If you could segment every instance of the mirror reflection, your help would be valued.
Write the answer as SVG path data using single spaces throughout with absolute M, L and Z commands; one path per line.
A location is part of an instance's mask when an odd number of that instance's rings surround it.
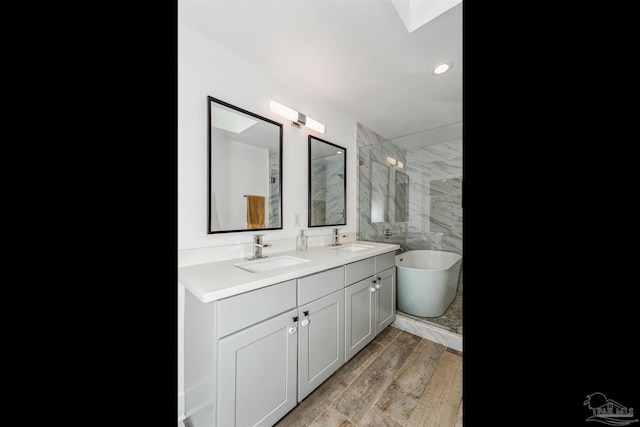
M 372 180 L 371 193 L 371 222 L 374 223 L 388 222 L 388 212 L 389 176 L 389 168 L 385 165 L 373 161 L 371 167 L 372 165 L 371 182 Z
M 397 170 L 395 172 L 395 222 L 397 223 L 409 221 L 409 201 L 408 197 L 409 193 L 409 179 L 408 175 Z
M 209 175 L 208 196 L 208 234 L 229 232 L 282 229 L 282 151 L 283 125 L 215 98 L 208 96 L 208 171 Z
M 309 204 L 308 208 L 309 216 L 308 227 L 324 226 L 346 225 L 346 149 L 340 146 L 313 136 L 309 135 L 308 140 L 309 162 Z

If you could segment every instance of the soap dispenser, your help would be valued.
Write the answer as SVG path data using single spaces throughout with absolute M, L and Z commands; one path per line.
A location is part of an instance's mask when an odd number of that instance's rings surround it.
M 296 250 L 299 251 L 303 251 L 307 249 L 307 237 L 304 233 L 304 230 L 301 229 L 296 239 Z

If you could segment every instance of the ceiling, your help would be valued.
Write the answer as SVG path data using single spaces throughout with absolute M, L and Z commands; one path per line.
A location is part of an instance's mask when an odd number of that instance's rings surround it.
M 412 136 L 424 133 L 440 137 L 444 134 L 462 133 L 462 3 L 457 4 L 410 33 L 391 0 L 180 0 L 178 5 L 178 19 L 186 25 L 200 32 L 259 67 L 295 87 L 304 88 L 305 94 L 347 114 L 365 127 L 388 139 L 395 140 L 406 147 L 420 145 Z M 454 65 L 448 73 L 434 76 L 431 69 L 441 61 L 449 61 Z

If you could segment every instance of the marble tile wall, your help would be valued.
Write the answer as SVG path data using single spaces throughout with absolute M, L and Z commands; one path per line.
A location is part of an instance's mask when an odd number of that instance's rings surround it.
M 357 208 L 359 213 L 358 222 L 358 239 L 365 240 L 399 244 L 404 248 L 406 239 L 407 222 L 396 221 L 396 212 L 403 209 L 405 205 L 397 206 L 396 193 L 397 189 L 396 182 L 397 177 L 396 172 L 404 172 L 403 168 L 388 163 L 388 157 L 406 164 L 405 150 L 400 148 L 386 140 L 374 132 L 358 124 L 357 128 L 358 162 L 358 187 Z M 391 236 L 385 237 L 384 232 L 385 228 L 391 232 Z
M 400 244 L 404 250 L 430 249 L 449 251 L 462 254 L 462 208 L 461 204 L 462 178 L 462 139 L 424 147 L 406 152 L 358 123 L 357 128 L 357 139 L 359 162 L 357 207 L 358 211 L 358 239 Z M 380 205 L 380 194 L 384 194 L 386 204 L 383 209 L 385 214 L 382 220 L 376 210 Z M 392 166 L 386 161 L 388 156 L 403 162 L 404 167 Z M 393 233 L 389 238 L 383 238 L 386 227 Z M 384 180 L 384 174 L 380 168 L 388 168 L 388 178 Z M 462 274 L 457 288 L 462 291 Z M 408 215 L 401 215 L 408 205 Z M 407 180 L 409 186 L 403 185 Z
M 282 226 L 280 216 L 280 187 L 279 164 L 279 153 L 269 151 L 269 164 L 270 178 L 272 181 L 269 186 L 269 226 L 270 228 Z
M 461 201 L 462 179 L 462 141 L 458 140 L 440 144 L 432 145 L 411 151 L 406 155 L 410 160 L 407 165 L 407 172 L 409 176 L 409 216 L 407 249 L 432 249 L 449 251 L 462 254 L 462 210 Z
M 463 221 L 462 204 L 462 140 L 455 140 L 444 143 L 432 145 L 408 152 L 407 172 L 409 176 L 409 220 L 406 246 L 407 250 L 426 249 L 442 250 L 462 254 L 462 225 Z M 463 282 L 461 273 L 458 288 L 461 292 Z
M 344 210 L 345 194 L 344 169 L 342 164 L 329 164 L 327 167 L 326 184 L 327 192 L 326 196 L 327 210 L 327 223 L 332 224 L 340 224 L 345 222 L 345 214 Z
M 343 165 L 339 164 L 320 162 L 312 162 L 312 187 L 313 213 L 314 223 L 341 224 L 345 222 L 344 209 L 344 192 L 345 188 L 344 181 Z
M 326 198 L 327 191 L 326 186 L 327 182 L 326 177 L 326 164 L 318 162 L 313 162 L 311 165 L 311 176 L 313 181 L 311 185 L 312 191 L 311 197 L 312 203 L 311 210 L 312 208 L 312 217 L 314 221 L 314 224 L 326 223 L 327 216 L 326 213 L 326 207 L 327 203 Z

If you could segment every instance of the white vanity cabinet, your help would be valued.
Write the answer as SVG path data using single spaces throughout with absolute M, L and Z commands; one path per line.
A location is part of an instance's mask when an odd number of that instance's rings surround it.
M 187 419 L 197 413 L 205 417 L 210 427 L 272 426 L 334 373 L 395 319 L 395 249 L 349 263 L 332 261 L 325 269 L 301 270 L 299 274 L 289 274 L 277 282 L 243 292 L 217 296 L 213 300 L 209 292 L 185 293 L 184 324 L 184 369 L 185 415 Z M 226 271 L 226 264 L 213 263 L 185 268 L 182 275 L 196 290 L 208 288 L 204 285 L 194 287 L 193 283 L 217 283 L 209 279 L 219 273 L 232 278 L 238 273 Z M 309 249 L 307 256 L 314 262 L 314 249 L 317 257 L 335 260 L 345 256 L 327 248 Z
M 298 289 L 298 401 L 302 401 L 311 392 L 334 373 L 344 362 L 344 266 L 332 269 L 297 279 Z
M 386 253 L 345 265 L 346 286 L 345 291 L 345 362 L 349 360 L 370 342 L 374 339 L 374 337 L 395 320 L 396 288 L 395 252 Z
M 296 376 L 297 336 L 293 319 L 297 313 L 295 309 L 219 340 L 217 426 L 271 426 L 296 405 Z
M 377 335 L 395 320 L 396 314 L 396 268 L 392 267 L 376 274 L 374 286 L 376 288 L 375 297 L 375 308 L 374 312 L 375 318 L 375 334 Z
M 298 341 L 297 302 L 296 279 L 204 304 L 187 294 L 185 301 L 185 389 L 189 398 L 186 403 L 192 412 L 213 404 L 213 419 L 209 425 L 224 427 L 271 426 L 296 406 L 297 346 Z

